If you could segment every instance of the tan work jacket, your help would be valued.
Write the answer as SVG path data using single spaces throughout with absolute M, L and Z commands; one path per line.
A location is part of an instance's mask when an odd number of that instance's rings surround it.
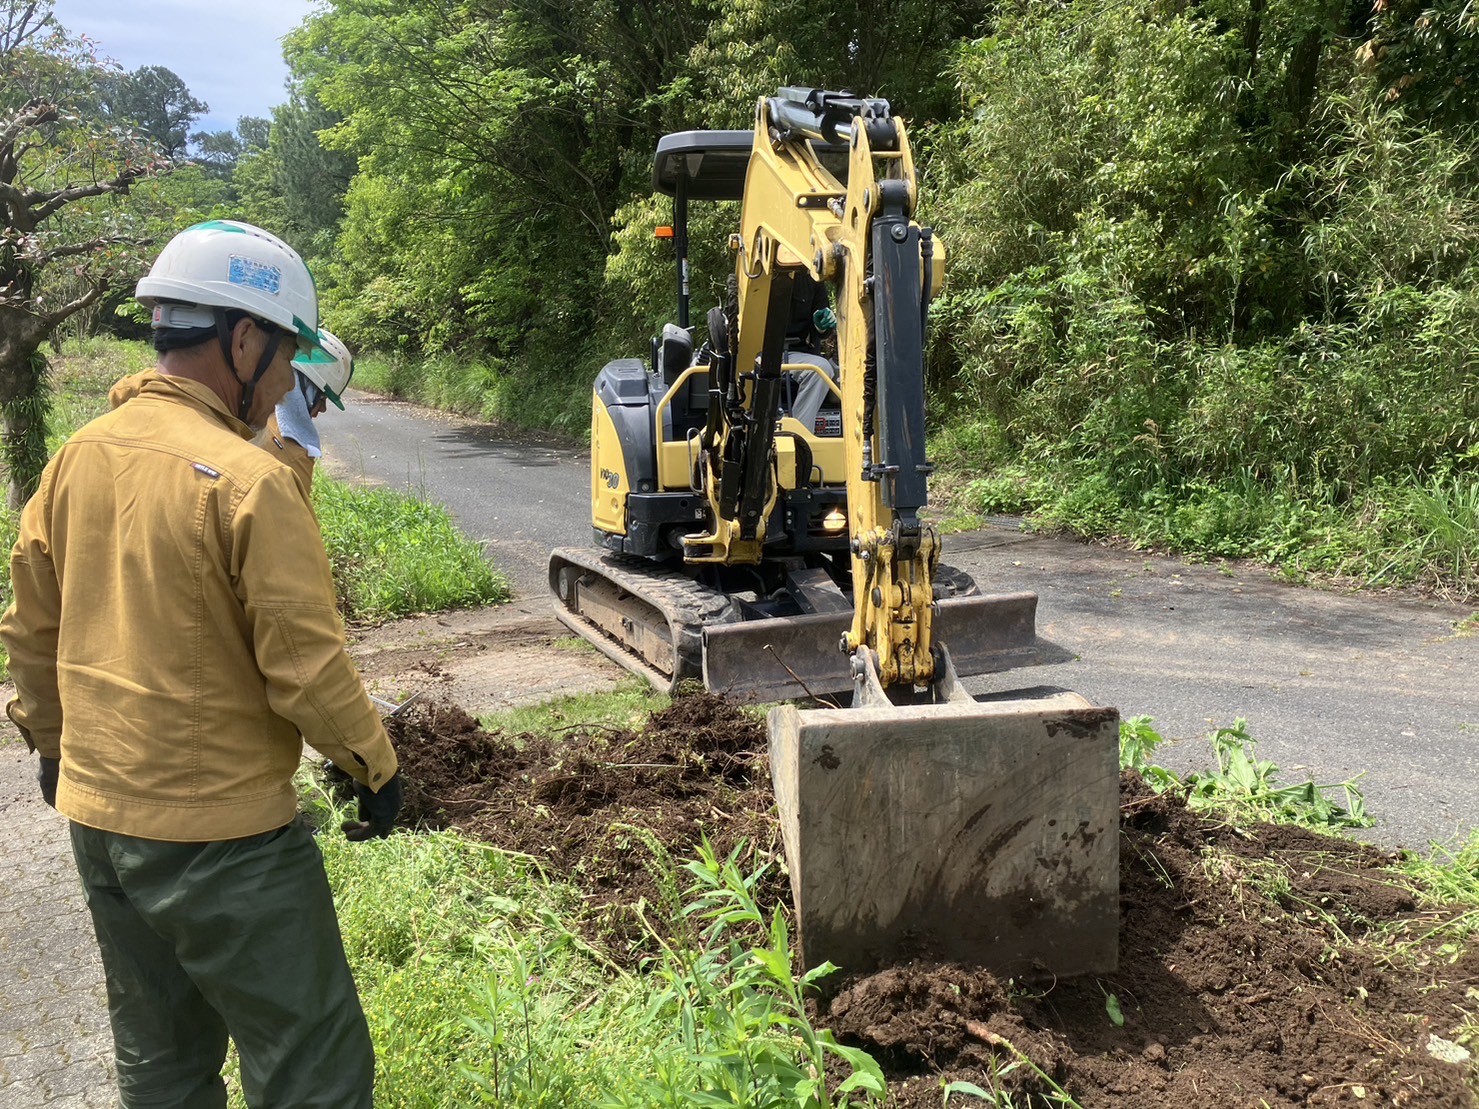
M 84 825 L 146 838 L 190 842 L 235 838 L 271 830 L 291 820 L 298 804 L 290 780 L 301 758 L 301 737 L 360 781 L 378 789 L 396 770 L 396 754 L 344 648 L 327 557 L 304 490 L 290 468 L 249 442 L 250 432 L 204 384 L 151 372 L 135 380 L 138 394 L 77 432 L 55 455 L 24 512 L 11 561 L 14 600 L 0 623 L 18 695 L 7 710 L 33 750 L 62 760 L 56 807 Z
M 317 459 L 300 444 L 282 434 L 275 411 L 270 415 L 265 430 L 255 434 L 252 442 L 290 466 L 298 476 L 311 500 L 312 479 Z M 155 371 L 151 370 L 127 376 L 114 383 L 109 393 L 110 406 L 115 408 L 138 393 L 147 379 L 157 375 Z
M 299 478 L 306 492 L 311 494 L 313 475 L 317 459 L 296 441 L 283 435 L 275 411 L 269 418 L 265 431 L 255 440 L 259 446 L 292 468 Z

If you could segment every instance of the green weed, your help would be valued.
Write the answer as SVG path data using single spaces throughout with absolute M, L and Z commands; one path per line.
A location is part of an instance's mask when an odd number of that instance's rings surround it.
M 1004 1063 L 995 1052 L 989 1059 L 990 1090 L 968 1081 L 942 1082 L 945 1109 L 950 1109 L 952 1096 L 957 1095 L 973 1097 L 998 1109 L 1026 1109 L 1031 1105 L 1055 1106 L 1059 1109 L 1084 1109 L 1067 1090 L 1011 1042 L 987 1029 L 982 1033 L 987 1043 L 1005 1053 L 1011 1060 Z M 1045 1089 L 1020 1101 L 1009 1091 L 1002 1088 L 1002 1081 L 1017 1071 L 1024 1071 L 1034 1076 Z
M 1411 856 L 1404 859 L 1401 870 L 1413 880 L 1415 889 L 1425 905 L 1447 913 L 1429 935 L 1442 935 L 1461 946 L 1479 933 L 1479 828 L 1457 847 L 1433 843 L 1426 857 Z
M 1292 785 L 1281 784 L 1277 764 L 1256 756 L 1256 741 L 1248 734 L 1246 720 L 1239 719 L 1230 727 L 1218 728 L 1208 736 L 1217 768 L 1180 775 L 1148 762 L 1151 755 L 1164 740 L 1151 726 L 1151 718 L 1140 716 L 1121 721 L 1120 742 L 1120 767 L 1137 769 L 1157 793 L 1173 788 L 1184 792 L 1189 807 L 1201 811 L 1215 811 L 1236 822 L 1295 823 L 1322 830 L 1367 827 L 1373 822 L 1365 815 L 1364 798 L 1354 779 L 1331 785 L 1318 785 L 1312 780 Z M 1343 805 L 1332 796 L 1337 790 Z
M 1383 519 L 1384 532 L 1389 537 L 1387 561 L 1371 573 L 1370 580 L 1375 585 L 1389 579 L 1421 581 L 1441 587 L 1446 583 L 1469 583 L 1479 579 L 1479 482 L 1473 475 L 1434 476 L 1425 484 L 1406 487 L 1397 492 Z
M 313 480 L 313 499 L 342 605 L 349 618 L 372 620 L 393 618 L 417 613 L 497 603 L 508 599 L 510 590 L 506 579 L 488 564 L 479 545 L 459 533 L 445 507 L 386 489 L 350 485 L 320 471 Z
M 703 924 L 702 941 L 697 947 L 670 943 L 655 929 L 652 937 L 663 945 L 663 956 L 654 969 L 661 988 L 648 1019 L 676 1027 L 676 1043 L 654 1072 L 631 1088 L 611 1092 L 601 1104 L 612 1109 L 701 1106 L 790 1107 L 797 1109 L 830 1109 L 875 1102 L 887 1093 L 880 1067 L 865 1051 L 839 1044 L 829 1031 L 815 1029 L 806 1013 L 805 996 L 818 980 L 836 969 L 829 962 L 798 976 L 793 970 L 789 931 L 779 909 L 766 921 L 752 894 L 765 869 L 744 875 L 737 864 L 743 845 L 721 861 L 705 840 L 697 860 L 685 865 L 693 880 L 682 915 Z M 826 1077 L 829 1059 L 840 1065 L 846 1076 L 832 1089 Z

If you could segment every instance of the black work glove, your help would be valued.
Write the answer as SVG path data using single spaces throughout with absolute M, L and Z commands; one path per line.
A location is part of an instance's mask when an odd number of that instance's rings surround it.
M 344 821 L 341 828 L 348 840 L 358 842 L 374 838 L 387 838 L 403 803 L 403 790 L 398 771 L 376 792 L 372 792 L 369 787 L 356 781 L 355 792 L 358 802 L 359 821 Z
M 58 783 L 60 759 L 41 756 L 39 760 L 39 767 L 37 777 L 43 799 L 48 806 L 55 808 Z

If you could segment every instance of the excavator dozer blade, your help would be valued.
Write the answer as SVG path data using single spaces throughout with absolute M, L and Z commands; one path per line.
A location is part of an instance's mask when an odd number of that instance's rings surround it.
M 842 638 L 852 625 L 852 613 L 847 611 L 704 626 L 702 667 L 705 686 L 711 691 L 769 701 L 833 695 L 853 689 L 849 657 L 842 645 Z M 991 673 L 1066 660 L 1072 655 L 1035 636 L 1035 617 L 1038 598 L 1034 592 L 956 597 L 937 601 L 933 640 L 948 644 L 958 672 L 963 675 Z
M 1116 968 L 1118 940 L 1118 710 L 1092 706 L 1076 693 L 1020 690 L 1016 699 L 806 710 L 787 705 L 771 710 L 769 721 L 771 767 L 806 968 L 830 960 L 846 973 L 866 972 L 913 956 L 987 966 L 1001 976 L 1107 974 Z

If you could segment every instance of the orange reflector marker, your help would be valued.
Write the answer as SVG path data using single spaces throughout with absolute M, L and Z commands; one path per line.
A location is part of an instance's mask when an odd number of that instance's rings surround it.
M 656 226 L 654 233 L 656 238 L 663 239 L 670 239 L 674 237 L 674 231 L 672 226 Z

